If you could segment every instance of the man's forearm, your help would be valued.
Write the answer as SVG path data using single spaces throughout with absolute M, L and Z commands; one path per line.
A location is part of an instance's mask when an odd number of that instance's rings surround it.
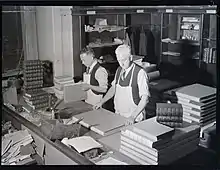
M 136 119 L 139 114 L 144 110 L 146 106 L 149 101 L 148 97 L 149 96 L 145 95 L 143 96 L 142 96 L 137 108 L 132 114 L 132 118 L 133 117 Z
M 104 87 L 96 86 L 90 85 L 90 88 L 95 91 L 98 92 L 102 93 L 106 93 L 107 89 L 107 86 L 106 88 Z
M 106 95 L 105 95 L 101 101 L 103 104 L 113 97 L 115 94 L 115 88 L 116 87 L 112 86 L 111 87 L 108 91 Z

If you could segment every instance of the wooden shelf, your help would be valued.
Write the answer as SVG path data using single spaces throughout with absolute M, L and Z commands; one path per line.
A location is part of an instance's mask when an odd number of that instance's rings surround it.
M 178 57 L 180 56 L 180 53 L 168 51 L 166 52 L 162 52 L 163 55 L 168 55 Z
M 181 44 L 182 43 L 181 40 L 173 40 L 166 38 L 161 40 L 163 41 L 161 42 L 166 43 L 177 44 Z M 197 42 L 193 42 L 189 44 L 197 46 L 201 45 Z
M 110 32 L 116 32 L 125 30 L 127 27 L 122 26 L 108 25 L 106 26 L 96 26 L 92 27 L 95 29 L 93 30 L 86 30 L 85 28 L 85 32 L 89 33 L 94 32 L 100 32 L 100 33 L 105 31 Z
M 200 23 L 200 21 L 182 21 L 180 22 L 185 24 L 188 23 L 190 24 L 193 23 Z
M 95 44 L 96 43 L 87 45 L 87 47 L 93 48 L 97 48 L 108 47 L 119 45 L 123 44 L 121 43 L 116 43 L 112 42 L 114 43 L 109 43 Z

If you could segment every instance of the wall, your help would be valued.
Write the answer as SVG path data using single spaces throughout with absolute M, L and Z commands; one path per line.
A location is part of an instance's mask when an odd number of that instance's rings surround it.
M 36 9 L 36 16 L 38 44 L 39 59 L 44 60 L 49 60 L 53 62 L 54 66 L 54 76 L 60 76 L 65 75 L 74 76 L 73 67 L 73 59 L 72 36 L 72 18 L 70 10 L 71 6 L 37 6 Z

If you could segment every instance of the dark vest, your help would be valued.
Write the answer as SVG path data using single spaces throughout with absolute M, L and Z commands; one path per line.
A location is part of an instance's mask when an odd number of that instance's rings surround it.
M 99 63 L 97 63 L 93 68 L 91 72 L 90 83 L 90 85 L 97 86 L 99 86 L 99 84 L 97 80 L 95 78 L 95 74 L 99 67 L 100 67 Z M 97 95 L 103 94 L 105 93 L 97 92 L 92 90 L 92 92 L 96 94 Z
M 132 92 L 133 100 L 136 105 L 138 105 L 140 101 L 139 90 L 137 80 L 138 74 L 139 72 L 142 68 L 136 64 L 134 62 L 134 65 L 135 69 L 134 67 L 133 77 L 131 77 L 132 72 L 133 68 L 131 69 L 123 81 L 121 77 L 119 77 L 120 75 L 120 71 L 121 73 L 122 68 L 119 66 L 116 72 L 116 84 L 118 84 L 123 87 L 125 87 L 129 86 L 130 81 L 132 78 L 132 82 L 131 84 L 132 88 Z

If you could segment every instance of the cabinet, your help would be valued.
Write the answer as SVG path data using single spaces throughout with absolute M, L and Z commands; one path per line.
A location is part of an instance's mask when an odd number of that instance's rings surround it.
M 199 74 L 197 82 L 206 85 L 216 87 L 216 57 L 217 59 L 216 45 L 217 35 L 216 37 L 217 29 L 216 30 L 217 25 L 216 22 L 217 18 L 215 14 L 215 7 L 211 10 L 205 9 L 202 11 L 188 10 L 188 12 L 179 11 L 171 12 L 167 12 L 163 11 L 161 14 L 161 51 L 160 62 L 170 63 L 177 67 L 181 67 L 186 59 L 190 59 L 191 63 L 195 63 L 194 67 L 198 70 Z M 186 65 L 183 67 L 187 67 Z
M 200 14 L 182 14 L 174 13 L 176 14 L 163 13 L 161 16 L 161 27 L 162 25 L 161 32 L 161 38 L 162 36 L 161 43 L 161 61 L 166 62 L 170 62 L 175 65 L 181 65 L 183 61 L 183 57 L 191 58 L 192 59 L 196 60 L 197 65 L 199 66 L 201 58 L 200 59 L 202 48 L 201 43 L 202 41 L 201 34 L 203 30 L 202 25 L 203 27 L 203 16 Z

